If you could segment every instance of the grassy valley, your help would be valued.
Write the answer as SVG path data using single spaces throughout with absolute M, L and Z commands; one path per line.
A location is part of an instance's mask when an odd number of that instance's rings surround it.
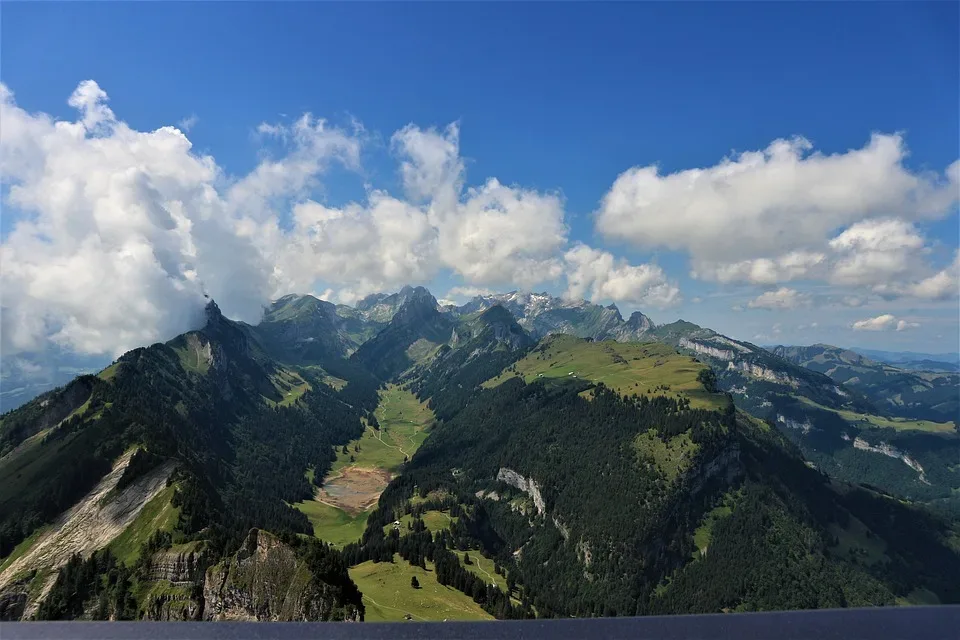
M 370 512 L 388 482 L 399 473 L 403 465 L 416 451 L 427 437 L 434 420 L 433 413 L 410 392 L 396 385 L 390 385 L 380 392 L 380 401 L 373 414 L 374 421 L 366 420 L 362 437 L 337 448 L 335 460 L 325 478 L 312 480 L 318 485 L 313 499 L 297 503 L 293 505 L 310 519 L 315 537 L 339 546 L 359 540 Z

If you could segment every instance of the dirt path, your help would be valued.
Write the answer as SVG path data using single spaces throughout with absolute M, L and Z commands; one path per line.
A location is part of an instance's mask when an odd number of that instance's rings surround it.
M 378 440 L 382 444 L 387 447 L 396 449 L 405 456 L 409 458 L 409 454 L 404 451 L 402 447 L 396 445 L 392 445 L 385 442 L 382 438 L 382 430 L 374 429 L 367 424 L 367 428 L 373 432 L 374 438 Z M 411 444 L 415 444 L 412 441 L 411 439 Z
M 495 585 L 497 584 L 497 582 L 493 577 L 493 576 L 486 571 L 478 562 L 474 561 L 476 567 L 482 572 L 489 578 L 491 583 Z
M 422 617 L 415 614 L 410 613 L 409 611 L 400 609 L 386 605 L 383 605 L 377 602 L 371 597 L 365 594 L 362 597 L 368 600 L 376 606 L 381 608 L 393 610 L 418 619 L 423 621 L 427 621 L 427 619 Z

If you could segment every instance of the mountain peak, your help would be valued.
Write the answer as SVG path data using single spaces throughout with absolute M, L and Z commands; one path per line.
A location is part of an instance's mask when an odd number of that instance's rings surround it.
M 515 324 L 517 319 L 502 305 L 498 303 L 493 305 L 481 313 L 478 319 L 479 319 L 489 324 L 494 323 L 504 323 Z
M 639 311 L 635 311 L 630 316 L 626 323 L 631 329 L 635 329 L 645 331 L 652 329 L 655 325 L 646 315 Z
M 223 318 L 222 314 L 220 309 L 214 300 L 211 297 L 205 306 L 204 310 L 206 321 L 206 325 L 208 326 L 219 323 Z

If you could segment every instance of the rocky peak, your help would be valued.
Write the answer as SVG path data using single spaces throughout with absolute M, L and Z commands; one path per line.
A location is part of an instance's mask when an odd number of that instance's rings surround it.
M 634 330 L 648 331 L 654 328 L 654 324 L 649 317 L 638 311 L 632 313 L 626 323 L 628 327 Z
M 210 299 L 205 306 L 204 311 L 207 327 L 217 324 L 223 320 L 223 316 L 219 307 L 213 299 Z
M 619 309 L 614 303 L 612 303 L 605 308 L 606 311 L 613 312 L 613 316 L 616 322 L 623 322 L 623 319 Z
M 391 322 L 394 324 L 407 324 L 413 322 L 424 322 L 439 314 L 437 301 L 425 288 L 421 287 L 414 289 L 405 286 L 405 289 L 411 289 L 409 294 L 399 307 Z

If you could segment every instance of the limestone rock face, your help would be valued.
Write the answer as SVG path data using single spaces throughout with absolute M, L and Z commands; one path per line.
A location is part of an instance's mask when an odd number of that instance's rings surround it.
M 505 483 L 527 493 L 534 502 L 539 515 L 545 514 L 545 503 L 542 496 L 539 485 L 531 478 L 526 478 L 515 471 L 507 468 L 501 468 L 498 473 L 497 480 Z
M 203 590 L 204 607 L 202 617 L 205 620 L 311 621 L 322 620 L 359 620 L 359 613 L 353 605 L 339 606 L 333 588 L 315 580 L 305 563 L 296 556 L 291 548 L 269 533 L 253 529 L 247 537 L 242 548 L 231 558 L 209 568 L 206 572 Z
M 16 621 L 21 619 L 28 601 L 28 594 L 29 587 L 33 574 L 31 573 L 25 577 L 10 583 L 0 590 L 0 621 Z

